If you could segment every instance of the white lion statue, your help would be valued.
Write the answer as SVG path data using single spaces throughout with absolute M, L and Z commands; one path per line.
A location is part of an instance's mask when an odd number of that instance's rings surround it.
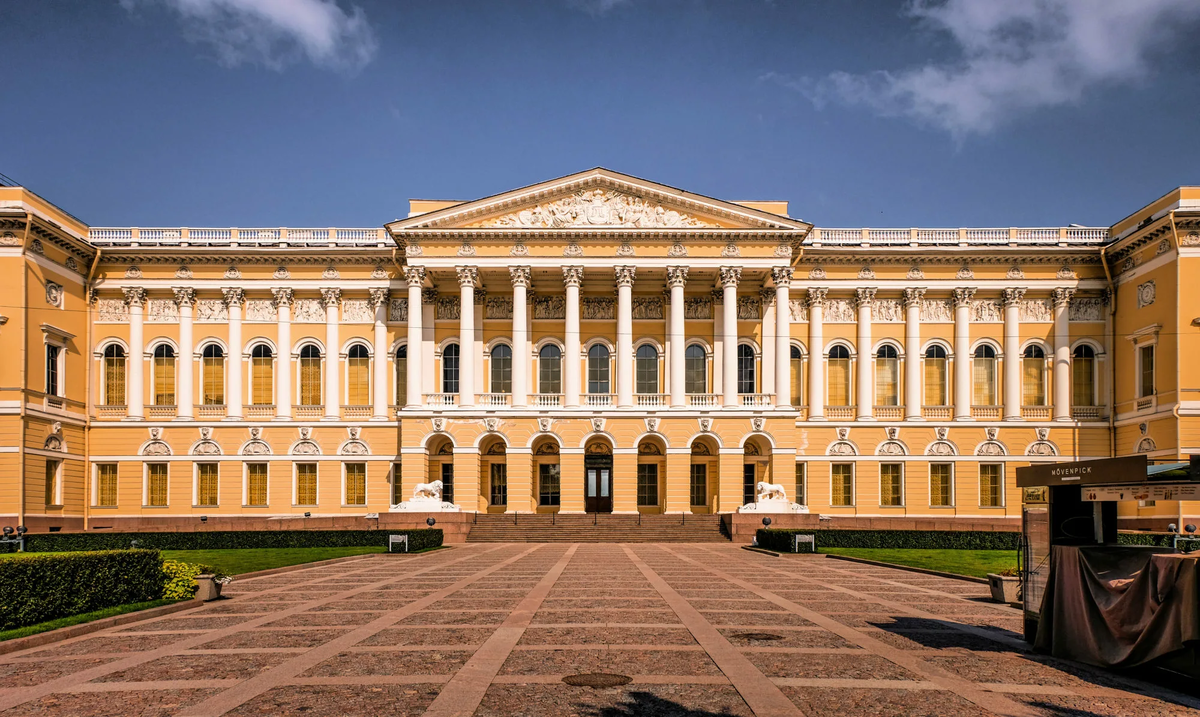
M 760 481 L 755 484 L 755 500 L 738 508 L 738 513 L 809 513 L 807 506 L 797 504 L 788 500 L 785 488 L 781 485 Z
M 412 499 L 418 499 L 441 500 L 443 484 L 441 480 L 435 480 L 429 483 L 418 483 L 414 489 Z
M 787 496 L 783 486 L 764 482 L 758 482 L 756 492 L 756 501 L 774 500 L 787 501 Z

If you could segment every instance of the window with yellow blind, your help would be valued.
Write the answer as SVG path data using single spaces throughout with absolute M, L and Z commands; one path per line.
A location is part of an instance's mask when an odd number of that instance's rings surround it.
M 346 399 L 347 405 L 363 406 L 371 404 L 370 387 L 370 358 L 367 348 L 361 344 L 355 344 L 349 349 L 347 357 L 347 382 Z
M 1073 351 L 1071 372 L 1072 376 L 1072 390 L 1073 406 L 1096 406 L 1095 373 L 1095 364 L 1096 358 L 1095 351 L 1090 345 L 1080 345 Z
M 312 506 L 317 505 L 317 464 L 313 463 L 306 464 L 296 464 L 295 469 L 296 480 L 295 495 L 295 505 Z
M 218 506 L 219 488 L 218 463 L 198 463 L 196 467 L 196 486 L 197 506 L 214 507 Z
M 850 384 L 851 378 L 850 355 L 848 349 L 842 345 L 836 345 L 830 348 L 827 371 L 828 381 L 828 406 L 850 406 Z
M 168 464 L 163 463 L 146 464 L 146 479 L 147 505 L 153 507 L 166 507 L 168 503 Z
M 933 345 L 926 350 L 924 362 L 924 406 L 947 406 L 948 395 L 947 384 L 947 353 L 943 347 L 938 345 Z
M 266 506 L 268 502 L 268 465 L 264 463 L 251 463 L 246 465 L 246 484 L 245 491 L 247 506 Z
M 366 505 L 366 465 L 362 463 L 347 463 L 345 467 L 345 499 L 344 504 L 348 506 L 361 506 Z
M 979 483 L 980 503 L 981 507 L 1002 507 L 1003 466 L 999 464 L 980 464 L 979 469 Z
M 161 344 L 153 351 L 153 398 L 155 406 L 176 406 L 175 387 L 175 378 L 176 366 L 175 353 L 172 347 L 166 344 Z
M 117 464 L 113 463 L 96 465 L 96 482 L 95 505 L 99 507 L 117 507 Z
M 975 350 L 973 360 L 973 405 L 982 406 L 996 406 L 996 351 L 989 345 L 985 344 L 980 346 Z
M 800 505 L 807 505 L 806 463 L 797 463 L 795 467 L 795 493 L 794 502 Z
M 407 346 L 400 346 L 396 351 L 394 358 L 395 378 L 395 401 L 397 406 L 403 406 L 407 405 Z
M 902 465 L 897 463 L 880 464 L 880 505 L 894 507 L 903 505 Z
M 952 505 L 953 498 L 952 493 L 952 464 L 930 464 L 930 505 L 937 507 L 947 507 Z
M 271 348 L 264 344 L 258 344 L 252 349 L 250 363 L 250 396 L 252 405 L 273 405 L 274 380 L 273 375 L 274 357 Z M 235 397 L 235 400 L 241 400 Z
M 875 406 L 898 406 L 899 371 L 898 352 L 894 346 L 887 344 L 878 349 L 875 365 Z
M 299 359 L 299 405 L 306 406 L 314 406 L 321 405 L 321 366 L 322 362 L 320 352 L 316 346 L 309 344 L 301 349 Z
M 1029 406 L 1042 406 L 1046 404 L 1046 358 L 1043 349 L 1036 345 L 1031 345 L 1024 351 L 1022 359 L 1023 388 L 1022 399 L 1022 405 Z
M 219 345 L 211 344 L 205 346 L 202 355 L 202 405 L 224 405 L 225 401 L 224 393 L 225 373 L 225 357 L 224 352 Z
M 802 406 L 802 392 L 803 382 L 802 378 L 803 362 L 802 351 L 797 347 L 793 345 L 790 349 L 790 373 L 791 389 L 790 393 L 792 406 Z
M 1155 345 L 1140 346 L 1138 350 L 1139 364 L 1139 388 L 1138 397 L 1149 397 L 1155 395 L 1155 376 L 1154 372 L 1155 356 Z
M 120 345 L 112 344 L 104 349 L 103 360 L 104 381 L 103 386 L 104 393 L 102 399 L 103 405 L 118 406 L 125 406 L 126 396 L 126 352 Z
M 61 461 L 55 460 L 47 460 L 45 466 L 45 505 L 48 507 L 61 505 L 61 478 L 60 473 Z
M 848 507 L 853 505 L 853 465 L 848 463 L 831 464 L 831 505 L 838 507 Z

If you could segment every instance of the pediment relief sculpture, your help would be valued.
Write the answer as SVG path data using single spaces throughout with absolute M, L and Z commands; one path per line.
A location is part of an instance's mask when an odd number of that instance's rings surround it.
M 587 190 L 488 219 L 473 225 L 478 227 L 529 228 L 555 229 L 560 228 L 585 229 L 595 227 L 651 228 L 718 227 L 718 224 L 702 220 L 684 212 L 635 196 L 612 190 L 599 188 Z

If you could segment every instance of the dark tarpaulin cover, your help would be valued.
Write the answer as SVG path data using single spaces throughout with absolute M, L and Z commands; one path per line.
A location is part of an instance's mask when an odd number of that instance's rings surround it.
M 1184 648 L 1186 643 L 1200 640 L 1200 570 L 1197 557 L 1174 554 L 1169 549 L 1125 546 L 1054 546 L 1047 587 L 1044 595 L 1034 648 L 1052 655 L 1104 667 L 1135 667 Z

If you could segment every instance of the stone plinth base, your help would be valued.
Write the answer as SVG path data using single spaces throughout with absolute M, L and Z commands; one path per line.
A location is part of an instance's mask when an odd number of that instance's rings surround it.
M 1005 532 L 1019 532 L 1021 524 L 1019 517 L 990 519 L 982 518 L 951 518 L 939 519 L 891 517 L 862 518 L 851 516 L 834 516 L 828 520 L 821 520 L 818 514 L 813 513 L 805 514 L 770 514 L 772 521 L 770 529 L 796 529 L 891 530 L 939 530 Z M 758 529 L 762 528 L 763 513 L 739 513 L 728 515 L 730 532 L 733 544 L 751 544 Z

